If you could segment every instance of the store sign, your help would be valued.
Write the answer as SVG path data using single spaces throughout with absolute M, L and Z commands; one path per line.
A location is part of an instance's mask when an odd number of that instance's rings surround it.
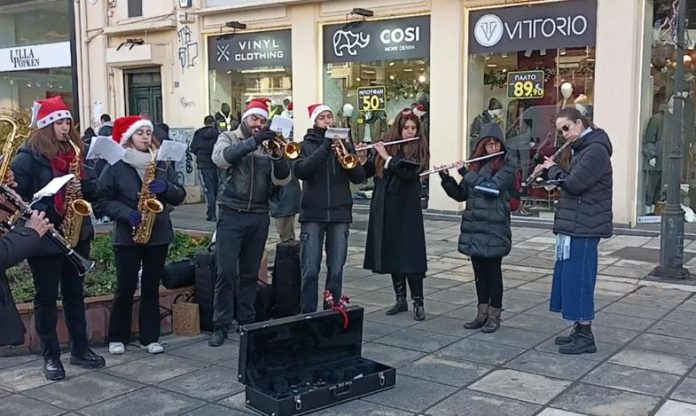
M 507 52 L 513 51 L 551 49 L 577 47 L 594 47 L 596 42 L 596 28 L 597 0 L 568 0 L 545 4 L 526 6 L 520 6 L 474 11 L 469 14 L 469 53 Z
M 287 30 L 234 34 L 226 38 L 211 36 L 208 41 L 209 61 L 209 69 L 226 70 L 238 70 L 253 69 L 261 67 L 276 67 L 291 66 L 291 31 Z
M 357 88 L 358 105 L 358 109 L 365 112 L 370 111 L 385 110 L 385 92 L 386 90 L 384 86 L 375 86 L 373 87 L 361 87 Z
M 430 16 L 425 16 L 379 21 L 356 22 L 336 25 L 328 25 L 323 27 L 323 54 L 325 63 L 356 62 L 418 58 L 428 58 L 430 53 Z
M 507 97 L 514 99 L 536 99 L 544 97 L 544 70 L 534 70 L 532 71 L 516 71 L 508 72 L 507 77 Z
M 61 42 L 57 43 L 44 44 L 0 49 L 0 72 L 9 72 L 52 68 L 67 67 L 71 67 L 71 55 L 70 42 Z

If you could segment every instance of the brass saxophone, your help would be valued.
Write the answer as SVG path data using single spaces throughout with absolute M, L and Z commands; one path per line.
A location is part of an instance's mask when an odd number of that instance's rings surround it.
M 90 203 L 83 198 L 80 184 L 81 170 L 81 155 L 80 148 L 68 137 L 67 141 L 74 150 L 75 154 L 68 171 L 75 176 L 66 186 L 65 197 L 65 215 L 61 227 L 61 232 L 71 247 L 75 247 L 79 243 L 79 239 L 82 226 L 85 217 L 89 217 L 92 213 L 92 207 Z
M 149 187 L 150 183 L 155 179 L 157 164 L 155 150 L 150 146 L 148 149 L 151 159 L 143 177 L 141 190 L 137 209 L 140 213 L 142 217 L 142 223 L 133 229 L 133 242 L 137 244 L 147 244 L 150 239 L 156 216 L 164 210 L 163 204 L 150 192 Z

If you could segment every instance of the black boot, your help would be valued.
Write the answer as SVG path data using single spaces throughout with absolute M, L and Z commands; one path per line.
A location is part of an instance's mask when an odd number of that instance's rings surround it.
M 491 333 L 496 331 L 500 326 L 501 308 L 496 308 L 489 305 L 488 312 L 488 317 L 485 322 L 481 329 L 481 332 L 486 333 Z
M 488 313 L 489 305 L 487 304 L 479 304 L 477 314 L 475 318 L 471 321 L 464 323 L 463 327 L 466 329 L 478 329 L 482 327 L 485 323 L 488 317 Z
M 223 345 L 227 336 L 227 332 L 225 329 L 219 328 L 215 328 L 209 340 L 208 345 L 212 347 L 217 347 Z
M 424 308 L 423 297 L 415 297 L 414 295 L 413 299 L 414 303 L 413 304 L 413 314 L 414 320 L 418 321 L 422 321 L 426 319 L 426 316 Z
M 105 367 L 105 360 L 102 356 L 95 354 L 92 350 L 88 349 L 81 355 L 71 355 L 70 360 L 70 364 L 86 368 L 93 369 L 97 369 Z
M 394 315 L 401 312 L 408 311 L 408 305 L 406 299 L 406 292 L 407 292 L 405 279 L 401 278 L 396 278 L 392 275 L 392 281 L 395 294 L 396 298 L 396 303 L 389 309 L 384 313 L 387 315 Z
M 56 381 L 61 380 L 65 378 L 65 371 L 60 358 L 56 357 L 57 358 L 45 358 L 43 366 L 43 372 L 47 380 Z
M 576 336 L 579 329 L 580 323 L 576 322 L 573 327 L 573 328 L 568 336 L 557 336 L 554 340 L 555 345 L 563 345 L 570 344 L 575 336 Z
M 591 330 L 591 324 L 584 325 L 580 324 L 576 334 L 573 338 L 570 343 L 559 346 L 559 353 L 564 354 L 571 354 L 594 353 L 598 350 Z

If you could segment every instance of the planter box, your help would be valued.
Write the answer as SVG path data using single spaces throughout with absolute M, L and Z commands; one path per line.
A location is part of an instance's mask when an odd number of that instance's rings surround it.
M 113 295 L 85 298 L 85 307 L 87 326 L 87 333 L 90 345 L 101 345 L 106 342 Z M 19 303 L 16 307 L 27 330 L 24 344 L 16 347 L 0 347 L 0 356 L 13 355 L 40 352 L 40 340 L 35 331 L 33 303 Z M 165 315 L 160 321 L 162 335 L 172 333 L 171 307 L 177 295 L 187 292 L 192 293 L 194 288 L 193 286 L 170 290 L 160 287 L 160 314 Z M 61 347 L 68 347 L 69 337 L 65 323 L 63 312 L 62 303 L 58 301 L 58 320 L 57 331 Z M 131 332 L 133 337 L 139 333 L 138 317 L 139 307 L 139 292 L 136 292 L 134 298 L 132 328 Z

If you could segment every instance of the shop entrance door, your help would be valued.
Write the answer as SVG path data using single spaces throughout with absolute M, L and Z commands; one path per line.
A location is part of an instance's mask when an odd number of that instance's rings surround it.
M 138 115 L 145 111 L 149 113 L 153 123 L 158 123 L 162 122 L 162 105 L 161 76 L 159 68 L 144 68 L 136 70 L 130 70 L 125 73 L 125 80 L 127 87 L 127 95 L 126 99 L 127 105 L 127 114 L 132 115 Z

